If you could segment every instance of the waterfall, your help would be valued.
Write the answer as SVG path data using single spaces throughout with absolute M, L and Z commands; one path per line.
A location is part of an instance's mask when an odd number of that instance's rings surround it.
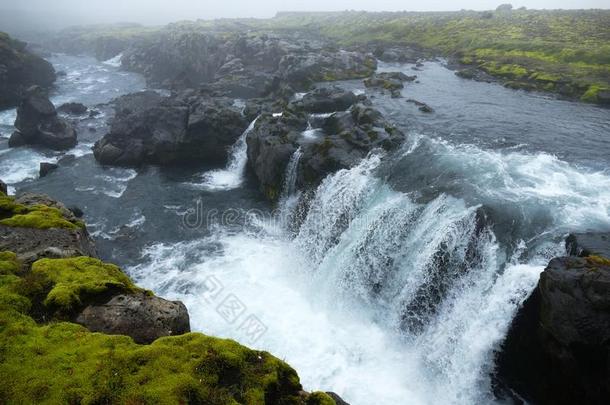
M 298 171 L 298 166 L 302 155 L 302 151 L 300 147 L 294 152 L 291 158 L 287 165 L 286 170 L 283 187 L 283 195 L 288 197 L 294 194 L 296 190 L 296 183 Z
M 210 171 L 203 174 L 203 181 L 201 185 L 208 190 L 228 190 L 238 188 L 243 182 L 244 174 L 247 162 L 247 135 L 251 132 L 255 125 L 258 117 L 253 120 L 231 148 L 229 155 L 229 160 L 226 168 Z

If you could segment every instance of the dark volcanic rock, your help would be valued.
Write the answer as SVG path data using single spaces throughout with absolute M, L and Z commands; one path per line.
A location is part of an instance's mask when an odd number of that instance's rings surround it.
M 335 401 L 336 405 L 351 405 L 345 401 L 337 394 L 333 392 L 326 392 L 326 394 L 332 398 Z
M 57 164 L 46 162 L 41 162 L 40 164 L 39 175 L 40 177 L 44 177 L 48 175 L 51 172 L 55 170 L 59 167 Z
M 498 377 L 502 384 L 517 392 L 520 396 L 535 403 L 548 404 L 572 404 L 576 403 L 605 404 L 610 396 L 610 260 L 596 256 L 586 257 L 567 257 L 553 259 L 541 276 L 538 286 L 515 318 L 497 359 Z
M 374 88 L 378 88 L 390 91 L 396 91 L 404 88 L 404 82 L 412 81 L 416 80 L 417 76 L 409 76 L 401 72 L 384 72 L 380 73 L 377 73 L 363 81 L 366 87 Z
M 8 146 L 11 148 L 19 147 L 23 146 L 27 144 L 26 140 L 21 132 L 17 131 L 14 131 L 11 135 L 8 142 Z
M 228 150 L 248 126 L 248 122 L 234 105 L 232 100 L 219 98 L 211 99 L 188 93 L 174 97 L 164 98 L 153 92 L 143 92 L 122 97 L 117 100 L 115 105 L 116 115 L 112 121 L 110 132 L 94 145 L 94 155 L 101 164 L 128 166 L 135 166 L 143 164 L 177 165 L 209 163 L 223 164 L 227 161 Z
M 10 38 L 7 34 L 0 32 L 0 109 L 17 106 L 24 94 L 25 90 L 34 85 L 37 85 L 47 89 L 52 86 L 56 78 L 54 69 L 50 63 L 38 56 L 28 51 L 25 43 Z
M 94 332 L 99 332 L 108 334 L 125 335 L 132 337 L 136 343 L 148 344 L 160 337 L 184 334 L 190 332 L 189 318 L 187 310 L 183 303 L 176 301 L 168 301 L 161 298 L 143 293 L 131 295 L 116 295 L 104 304 L 96 304 L 88 306 L 75 318 L 75 322 L 81 324 Z
M 293 102 L 293 108 L 301 110 L 310 113 L 330 113 L 340 111 L 345 111 L 360 100 L 362 100 L 362 98 L 349 91 L 345 91 L 337 87 L 333 87 L 329 88 L 324 88 L 316 89 L 308 93 L 300 100 Z
M 610 258 L 610 233 L 579 233 L 575 234 L 570 234 L 566 240 L 566 247 L 569 255 L 585 257 L 595 255 Z
M 72 103 L 66 103 L 57 108 L 58 113 L 63 113 L 71 115 L 82 115 L 86 113 L 88 109 L 84 104 L 78 103 L 70 102 Z
M 15 126 L 18 131 L 11 136 L 10 146 L 20 146 L 24 144 L 35 144 L 58 150 L 68 149 L 76 145 L 77 141 L 77 136 L 75 131 L 67 121 L 58 117 L 56 110 L 43 91 L 40 87 L 34 86 L 27 90 L 25 98 L 21 102 L 17 110 L 17 118 L 15 122 Z
M 287 165 L 296 150 L 301 149 L 301 156 L 297 169 L 296 187 L 303 189 L 314 187 L 327 175 L 341 169 L 353 167 L 373 149 L 380 148 L 390 151 L 404 141 L 404 135 L 384 120 L 379 111 L 362 104 L 356 104 L 347 111 L 338 112 L 320 120 L 313 139 L 304 135 L 309 123 L 307 114 L 293 106 L 283 112 L 281 116 L 264 114 L 258 119 L 254 128 L 247 136 L 248 154 L 248 162 L 260 182 L 261 191 L 272 201 L 277 200 L 280 195 Z
M 8 189 L 7 184 L 0 180 L 0 193 L 2 193 L 6 195 L 8 194 Z

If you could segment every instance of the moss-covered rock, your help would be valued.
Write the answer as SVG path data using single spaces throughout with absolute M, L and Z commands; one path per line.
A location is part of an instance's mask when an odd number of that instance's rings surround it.
M 301 387 L 297 373 L 285 363 L 265 352 L 251 350 L 233 341 L 215 338 L 195 333 L 158 339 L 150 345 L 138 345 L 128 336 L 112 336 L 91 332 L 79 325 L 67 322 L 55 322 L 39 325 L 29 314 L 38 298 L 31 283 L 48 286 L 44 304 L 70 308 L 82 301 L 86 295 L 104 293 L 109 287 L 130 291 L 138 288 L 116 267 L 90 258 L 79 258 L 67 260 L 42 260 L 34 264 L 31 273 L 23 277 L 16 275 L 16 255 L 5 251 L 0 256 L 0 343 L 0 381 L 0 397 L 7 403 L 68 403 L 91 404 L 107 403 L 162 404 L 190 403 L 231 404 L 302 404 L 304 400 L 300 395 Z
M 41 204 L 27 205 L 22 204 L 16 201 L 14 197 L 0 194 L 0 225 L 16 227 L 43 229 L 57 228 L 70 229 L 79 229 L 84 228 L 84 224 L 74 219 L 68 218 L 63 214 L 59 208 Z
M 44 280 L 43 284 L 51 286 L 43 302 L 46 307 L 65 313 L 69 313 L 82 306 L 89 299 L 101 296 L 106 296 L 110 293 L 133 293 L 139 290 L 128 277 L 115 265 L 104 263 L 97 259 L 86 257 L 78 257 L 65 259 L 41 259 L 32 265 L 31 276 Z

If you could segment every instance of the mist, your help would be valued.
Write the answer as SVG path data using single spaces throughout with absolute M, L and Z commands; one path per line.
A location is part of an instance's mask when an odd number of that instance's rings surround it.
M 451 11 L 463 9 L 482 10 L 494 9 L 503 1 L 499 0 L 463 0 L 458 2 L 446 0 L 433 0 L 426 2 L 407 2 L 399 0 L 336 0 L 331 2 L 322 0 L 295 1 L 277 0 L 265 0 L 256 2 L 240 0 L 227 0 L 220 2 L 214 2 L 198 0 L 174 0 L 170 2 L 163 0 L 94 0 L 90 1 L 72 0 L 26 0 L 18 2 L 11 0 L 0 0 L 0 30 L 11 31 L 24 31 L 29 28 L 46 29 L 54 29 L 72 25 L 125 22 L 133 22 L 148 25 L 159 25 L 181 20 L 228 18 L 270 18 L 280 11 L 336 11 L 349 10 L 384 11 Z M 529 0 L 512 2 L 513 6 L 540 9 L 569 9 L 608 8 L 607 0 Z

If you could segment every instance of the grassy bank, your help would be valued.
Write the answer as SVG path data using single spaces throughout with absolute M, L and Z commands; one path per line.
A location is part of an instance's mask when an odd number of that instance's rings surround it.
M 491 12 L 404 13 L 373 13 L 355 12 L 333 13 L 280 13 L 269 26 L 281 30 L 298 30 L 312 33 L 319 33 L 346 47 L 368 45 L 382 47 L 399 45 L 416 47 L 441 55 L 455 58 L 464 65 L 476 67 L 502 80 L 510 87 L 549 91 L 591 102 L 600 102 L 599 93 L 610 89 L 610 10 L 578 10 L 564 11 L 515 10 Z

